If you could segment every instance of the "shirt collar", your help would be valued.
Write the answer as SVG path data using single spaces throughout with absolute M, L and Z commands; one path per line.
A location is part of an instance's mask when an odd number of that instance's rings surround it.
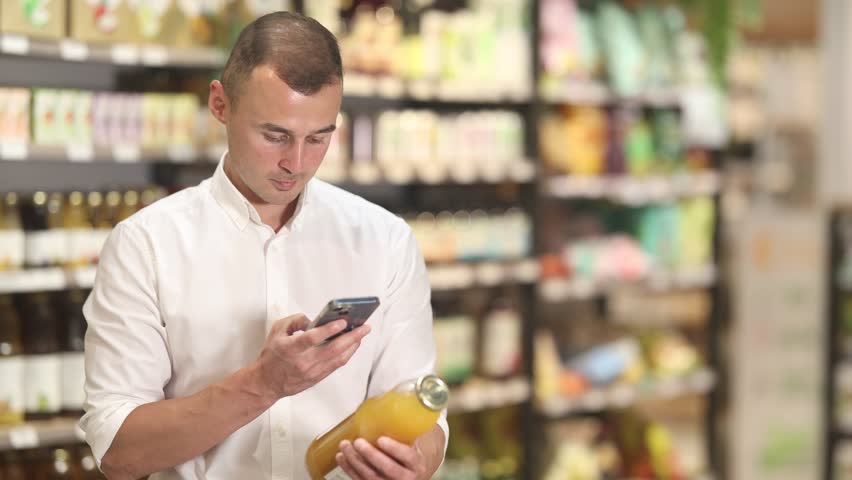
M 243 230 L 250 221 L 258 225 L 264 225 L 259 215 L 254 207 L 235 186 L 224 171 L 224 161 L 228 152 L 224 151 L 211 180 L 211 192 L 214 198 L 239 229 Z M 283 229 L 297 231 L 303 228 L 308 211 L 305 207 L 310 203 L 308 199 L 311 181 L 307 182 L 297 201 L 297 206 L 293 216 Z

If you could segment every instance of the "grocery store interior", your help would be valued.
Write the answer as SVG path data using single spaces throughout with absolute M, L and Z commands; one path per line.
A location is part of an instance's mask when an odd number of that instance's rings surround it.
M 345 66 L 344 99 L 331 146 L 317 176 L 389 209 L 409 223 L 423 252 L 432 289 L 438 374 L 450 385 L 448 450 L 437 480 L 548 480 L 852 480 L 852 102 L 852 1 L 830 0 L 109 0 L 0 1 L 0 479 L 103 479 L 77 424 L 83 410 L 83 304 L 96 278 L 99 251 L 114 225 L 155 201 L 212 175 L 226 146 L 225 130 L 207 111 L 207 94 L 240 30 L 259 15 L 278 10 L 299 11 L 319 21 L 338 37 Z

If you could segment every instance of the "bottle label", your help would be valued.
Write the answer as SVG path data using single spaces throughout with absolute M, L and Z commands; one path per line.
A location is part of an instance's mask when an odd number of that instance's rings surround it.
M 25 411 L 33 413 L 54 413 L 59 411 L 61 407 L 61 363 L 59 354 L 48 354 L 46 355 L 34 355 L 25 357 L 24 366 L 24 378 L 26 379 L 24 387 L 25 397 Z
M 62 354 L 61 373 L 61 382 L 62 388 L 61 393 L 62 407 L 66 410 L 82 410 L 85 399 L 84 382 L 85 384 L 85 355 L 81 352 L 74 352 Z
M 58 265 L 64 263 L 67 259 L 67 237 L 65 229 L 51 229 L 53 230 L 30 232 L 26 233 L 25 246 L 26 263 L 31 266 Z
M 0 419 L 17 416 L 23 413 L 24 409 L 24 357 L 18 356 L 0 358 L 0 396 Z
M 0 231 L 0 270 L 7 269 L 15 269 L 19 268 L 23 265 L 25 256 L 25 239 L 23 231 L 19 230 L 12 230 L 10 231 Z
M 73 264 L 85 264 L 90 263 L 95 256 L 92 252 L 92 242 L 90 238 L 91 235 L 90 230 L 82 229 L 67 229 L 67 235 L 68 249 L 67 253 L 68 261 Z
M 338 467 L 325 475 L 324 480 L 351 480 L 351 477 L 344 472 L 341 467 Z

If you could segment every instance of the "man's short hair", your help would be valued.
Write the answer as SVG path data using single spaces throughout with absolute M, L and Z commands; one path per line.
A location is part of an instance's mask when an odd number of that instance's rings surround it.
M 223 72 L 222 79 L 224 90 L 232 105 L 236 105 L 243 84 L 257 66 L 269 65 L 280 79 L 292 89 L 304 95 L 312 95 L 325 86 L 343 81 L 342 64 L 338 43 L 334 35 L 314 19 L 295 13 L 281 11 L 265 15 L 252 22 L 241 32 L 232 50 Z

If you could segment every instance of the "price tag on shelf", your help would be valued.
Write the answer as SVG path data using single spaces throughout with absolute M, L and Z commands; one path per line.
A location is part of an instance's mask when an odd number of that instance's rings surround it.
M 10 444 L 14 449 L 24 449 L 35 448 L 39 446 L 39 439 L 37 430 L 34 427 L 27 425 L 11 428 L 8 432 Z
M 142 49 L 142 53 L 141 55 L 143 64 L 151 66 L 163 66 L 167 64 L 169 59 L 168 51 L 166 48 L 157 46 L 147 46 Z
M 111 47 L 111 59 L 115 64 L 124 65 L 133 65 L 139 63 L 139 52 L 136 46 L 125 44 L 121 44 Z
M 66 155 L 70 162 L 92 162 L 95 156 L 94 147 L 90 144 L 70 144 L 66 146 Z
M 28 37 L 17 35 L 2 35 L 0 38 L 0 51 L 7 54 L 16 55 L 27 55 L 30 51 L 30 45 Z
M 2 142 L 0 145 L 0 159 L 12 161 L 22 161 L 28 159 L 28 145 L 23 142 Z
M 89 50 L 86 44 L 78 41 L 67 39 L 60 41 L 60 55 L 62 59 L 70 61 L 84 61 L 88 59 L 89 55 Z
M 173 145 L 168 148 L 168 156 L 171 161 L 175 163 L 187 163 L 197 159 L 197 153 L 195 147 L 191 145 Z
M 138 145 L 124 144 L 118 144 L 113 147 L 112 154 L 114 161 L 120 163 L 136 163 L 140 161 L 141 157 L 141 150 Z

